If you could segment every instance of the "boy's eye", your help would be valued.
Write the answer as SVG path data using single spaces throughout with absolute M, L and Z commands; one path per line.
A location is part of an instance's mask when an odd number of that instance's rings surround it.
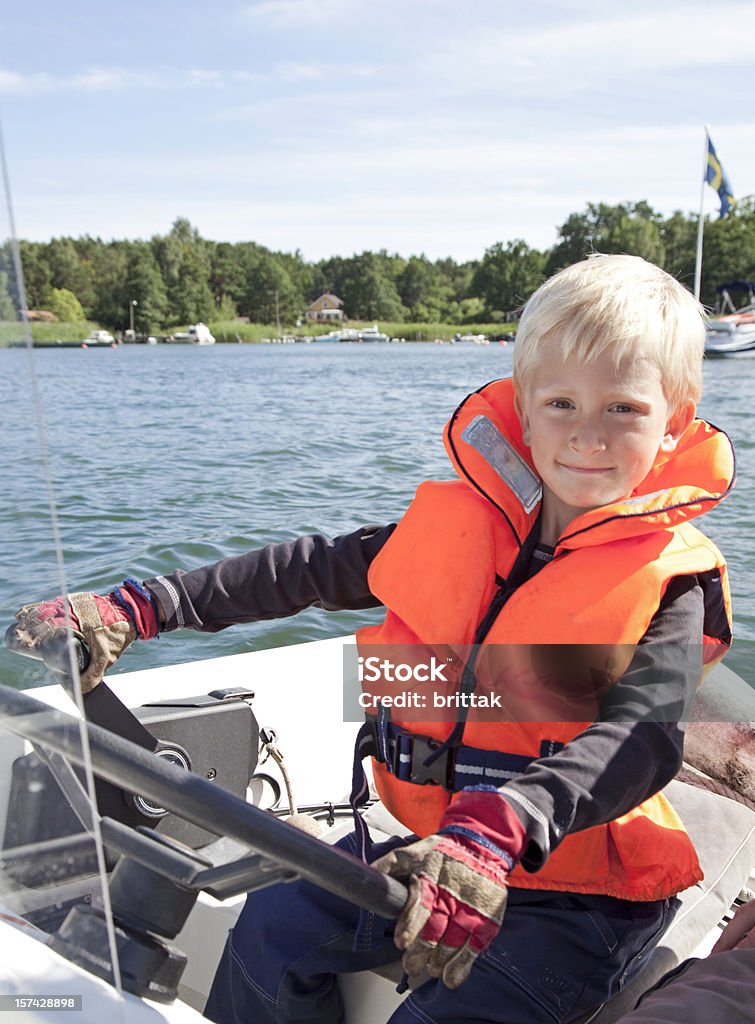
M 617 403 L 612 407 L 614 411 L 621 413 L 631 413 L 635 411 L 634 407 L 630 405 L 622 403 Z
M 572 403 L 568 400 L 564 399 L 553 399 L 548 403 L 551 407 L 559 409 L 567 409 L 572 407 Z

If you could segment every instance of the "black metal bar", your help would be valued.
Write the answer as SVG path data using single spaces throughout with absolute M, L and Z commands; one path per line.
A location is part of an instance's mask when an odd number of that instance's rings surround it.
M 147 797 L 189 821 L 218 835 L 232 837 L 326 890 L 385 918 L 396 918 L 406 901 L 407 891 L 400 882 L 371 868 L 342 850 L 327 845 L 193 773 L 187 772 L 153 756 L 141 747 L 89 723 L 88 728 L 90 752 L 95 773 L 114 784 Z M 44 744 L 81 765 L 83 761 L 78 719 L 53 709 L 27 694 L 0 685 L 0 719 L 5 727 L 23 737 Z
M 172 843 L 165 843 L 161 837 L 146 834 L 113 819 L 105 817 L 100 820 L 103 841 L 108 848 L 158 873 L 162 876 L 186 888 L 202 888 L 194 883 L 198 875 L 210 865 L 205 859 L 194 851 L 187 848 L 185 852 Z
M 219 900 L 226 899 L 236 895 L 257 890 L 278 882 L 289 882 L 295 880 L 298 876 L 295 872 L 276 863 L 270 858 L 255 854 L 251 854 L 235 862 L 209 869 L 197 875 L 196 884 L 203 890 Z

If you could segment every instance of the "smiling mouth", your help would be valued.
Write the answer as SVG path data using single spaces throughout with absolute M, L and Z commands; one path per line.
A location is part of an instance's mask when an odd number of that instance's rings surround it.
M 560 464 L 563 469 L 580 474 L 603 474 L 611 471 L 612 467 L 582 467 Z

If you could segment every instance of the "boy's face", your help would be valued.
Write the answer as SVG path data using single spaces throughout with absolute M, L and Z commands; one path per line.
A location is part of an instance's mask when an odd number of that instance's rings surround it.
M 584 512 L 628 497 L 648 473 L 660 451 L 672 453 L 683 431 L 694 416 L 695 404 L 690 401 L 682 410 L 672 411 L 664 395 L 659 370 L 643 358 L 626 358 L 617 368 L 609 350 L 590 363 L 578 361 L 575 357 L 543 363 L 534 368 L 517 404 L 525 443 L 530 447 L 534 464 L 543 482 L 543 536 L 549 534 L 552 543 L 574 518 Z

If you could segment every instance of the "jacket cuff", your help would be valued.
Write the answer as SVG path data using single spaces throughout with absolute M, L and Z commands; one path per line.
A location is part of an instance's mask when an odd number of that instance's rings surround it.
M 185 627 L 186 623 L 181 607 L 179 594 L 174 585 L 166 577 L 159 576 L 154 578 L 144 581 L 143 586 L 157 602 L 165 616 L 165 622 L 160 625 L 160 632 L 168 632 Z

